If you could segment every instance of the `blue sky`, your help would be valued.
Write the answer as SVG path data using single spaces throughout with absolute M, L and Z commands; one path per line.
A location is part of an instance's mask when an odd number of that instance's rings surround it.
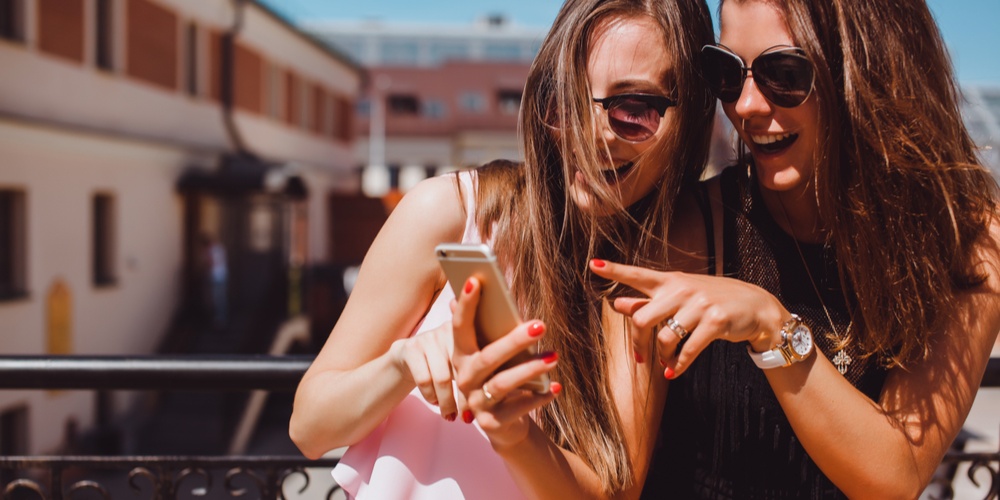
M 408 0 L 263 0 L 293 19 L 380 19 L 386 21 L 406 21 L 468 23 L 486 14 L 501 13 L 517 23 L 531 26 L 546 27 L 552 22 L 562 2 L 555 0 L 434 0 L 427 2 Z M 988 84 L 1000 86 L 1000 0 L 927 0 L 938 22 L 954 62 L 959 79 L 964 84 Z M 707 0 L 710 7 L 714 12 L 718 0 Z

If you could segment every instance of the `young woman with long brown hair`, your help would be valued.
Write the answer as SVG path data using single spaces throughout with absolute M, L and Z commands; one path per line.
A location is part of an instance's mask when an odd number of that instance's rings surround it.
M 711 99 L 699 78 L 694 55 L 712 39 L 710 19 L 704 0 L 569 0 L 564 4 L 529 73 L 520 117 L 525 163 L 495 162 L 479 170 L 426 180 L 404 197 L 369 250 L 346 309 L 298 388 L 289 433 L 306 456 L 316 457 L 336 447 L 352 445 L 333 474 L 352 497 L 392 498 L 637 497 L 641 488 L 665 395 L 665 381 L 636 360 L 652 352 L 632 352 L 621 316 L 604 307 L 603 290 L 593 284 L 586 262 L 598 253 L 645 265 L 675 257 L 667 251 L 667 228 L 678 191 L 696 181 L 706 157 L 712 113 Z M 465 285 L 455 305 L 453 342 L 449 304 L 453 297 L 433 253 L 438 242 L 486 242 L 495 249 L 523 318 L 534 318 L 479 352 L 469 327 L 480 285 L 474 278 Z M 493 367 L 540 338 L 542 356 L 494 375 Z M 515 389 L 538 373 L 549 373 L 555 381 L 550 394 L 541 395 Z M 699 259 L 674 258 L 673 265 L 698 266 Z M 453 378 L 462 392 L 453 393 Z
M 649 478 L 647 494 L 687 498 L 916 498 L 927 484 L 969 412 L 1000 325 L 1000 282 L 996 185 L 980 162 L 962 121 L 950 64 L 932 17 L 923 0 L 809 0 L 805 1 L 723 0 L 720 42 L 703 48 L 701 61 L 704 77 L 738 133 L 743 150 L 739 163 L 708 185 L 718 202 L 713 212 L 725 278 L 664 273 L 600 261 L 591 264 L 596 274 L 626 283 L 649 295 L 643 299 L 618 299 L 616 308 L 630 313 L 639 333 L 665 321 L 654 342 L 672 385 L 662 426 L 663 446 Z M 651 337 L 637 334 L 637 345 Z

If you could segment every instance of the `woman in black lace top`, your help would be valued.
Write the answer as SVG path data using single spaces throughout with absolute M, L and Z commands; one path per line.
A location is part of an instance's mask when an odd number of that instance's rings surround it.
M 648 359 L 659 359 L 671 384 L 657 453 L 644 496 L 678 498 L 915 498 L 923 490 L 970 410 L 1000 324 L 1000 256 L 996 184 L 981 164 L 961 118 L 951 67 L 932 17 L 923 0 L 807 0 L 803 1 L 725 0 L 722 5 L 720 42 L 702 49 L 702 74 L 741 138 L 740 163 L 706 185 L 712 233 L 706 244 L 721 277 L 659 272 L 600 261 L 591 262 L 593 272 L 644 292 L 645 299 L 617 298 L 615 308 L 632 316 L 634 349 Z

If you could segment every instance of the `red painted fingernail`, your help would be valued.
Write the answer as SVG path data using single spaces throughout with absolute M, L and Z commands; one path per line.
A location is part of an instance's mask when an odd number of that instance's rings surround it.
M 455 421 L 457 417 L 457 413 L 455 412 L 451 412 L 444 417 L 447 421 L 451 422 Z
M 552 382 L 550 385 L 550 390 L 552 394 L 557 395 L 561 392 L 562 388 L 561 384 L 557 382 Z
M 606 266 L 606 262 L 600 259 L 592 259 L 591 263 L 593 267 L 598 268 L 603 268 Z
M 675 373 L 673 369 L 669 367 L 667 367 L 664 372 L 664 377 L 669 380 L 674 378 L 675 377 Z
M 545 363 L 550 364 L 556 362 L 558 359 L 558 354 L 555 352 L 545 352 L 547 353 L 542 353 L 541 358 Z
M 470 279 L 466 281 L 464 288 L 464 293 L 468 294 L 471 293 L 471 292 L 473 288 L 473 284 L 470 277 Z
M 528 327 L 528 332 L 529 336 L 534 337 L 538 337 L 542 335 L 545 331 L 545 327 L 543 323 L 539 322 L 535 322 Z
M 462 414 L 462 418 L 465 423 L 470 424 L 474 421 L 474 416 L 471 410 L 464 410 Z
M 634 352 L 635 361 L 640 364 L 644 363 L 644 359 L 642 355 L 638 352 Z

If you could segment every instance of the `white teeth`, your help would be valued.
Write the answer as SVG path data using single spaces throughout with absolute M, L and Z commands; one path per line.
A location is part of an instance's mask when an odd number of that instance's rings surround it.
M 751 139 L 755 144 L 764 145 L 769 144 L 783 140 L 793 135 L 789 133 L 787 134 L 765 135 L 750 135 Z

